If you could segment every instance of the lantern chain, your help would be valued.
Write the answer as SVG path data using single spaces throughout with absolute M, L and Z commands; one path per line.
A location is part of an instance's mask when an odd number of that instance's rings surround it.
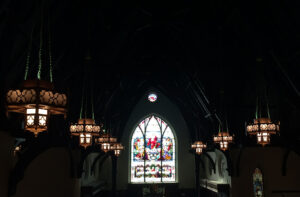
M 29 43 L 27 55 L 26 62 L 25 73 L 24 80 L 27 80 L 29 69 L 30 58 L 31 54 L 32 44 L 33 32 L 34 28 L 33 26 L 32 30 Z
M 48 40 L 49 54 L 49 73 L 50 81 L 52 84 L 53 80 L 53 74 L 52 59 L 51 44 L 51 36 L 50 21 L 50 14 L 48 11 L 48 26 L 49 36 Z
M 43 39 L 43 28 L 44 16 L 43 12 L 44 14 L 43 10 L 44 12 L 44 1 L 42 1 L 41 12 L 41 19 L 40 34 L 40 41 L 39 56 L 39 61 L 38 70 L 37 77 L 40 81 L 41 77 L 42 61 L 42 55 Z

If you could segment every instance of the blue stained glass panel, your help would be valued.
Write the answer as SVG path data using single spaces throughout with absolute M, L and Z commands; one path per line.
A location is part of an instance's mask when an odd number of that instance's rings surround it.
M 258 168 L 256 168 L 253 174 L 253 182 L 254 196 L 257 197 L 262 197 L 264 196 L 263 187 L 263 178 L 261 170 Z

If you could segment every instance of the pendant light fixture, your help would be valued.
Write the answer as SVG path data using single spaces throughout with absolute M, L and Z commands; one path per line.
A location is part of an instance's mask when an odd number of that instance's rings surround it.
M 261 110 L 259 114 L 258 112 L 258 108 L 262 109 L 261 105 L 260 108 L 258 103 L 257 105 L 255 118 L 253 122 L 254 123 L 248 123 L 246 126 L 246 130 L 248 134 L 252 136 L 256 136 L 257 140 L 257 143 L 263 146 L 264 146 L 271 143 L 271 135 L 275 134 L 279 134 L 280 130 L 280 122 L 272 122 L 270 116 L 269 108 L 268 106 L 268 102 L 265 104 L 267 104 L 266 109 L 267 107 L 267 115 L 266 117 L 262 117 L 261 112 Z M 262 102 L 257 102 L 260 103 Z
M 111 151 L 114 144 L 117 143 L 117 138 L 113 137 L 108 133 L 105 133 L 105 129 L 104 128 L 103 132 L 97 140 L 96 138 L 96 144 L 97 142 L 100 146 L 102 151 L 106 153 L 109 151 Z
M 225 104 L 226 104 L 225 90 L 226 84 L 226 69 L 224 69 L 224 66 L 222 60 L 223 60 L 223 56 L 222 37 L 222 29 L 220 26 L 218 33 L 218 38 L 219 42 L 218 46 L 219 50 L 218 49 L 219 53 L 218 61 L 219 59 L 221 78 L 223 83 L 221 84 L 220 85 L 220 110 L 222 114 L 221 119 L 218 117 L 215 113 L 216 118 L 219 122 L 219 129 L 218 134 L 213 136 L 213 140 L 215 144 L 219 144 L 221 150 L 225 151 L 229 148 L 229 144 L 233 142 L 233 136 L 230 135 L 229 132 L 227 120 L 227 109 Z M 226 132 L 223 128 L 222 120 L 220 119 L 225 120 L 226 124 Z
M 197 155 L 201 155 L 202 154 L 204 149 L 206 149 L 207 145 L 205 144 L 200 140 L 199 139 L 199 137 L 200 131 L 198 128 L 196 134 L 196 139 L 198 139 L 198 140 L 197 140 L 192 144 L 191 145 L 191 149 L 194 150 Z
M 72 136 L 79 136 L 79 143 L 82 147 L 86 148 L 92 144 L 92 137 L 95 136 L 99 135 L 100 131 L 100 126 L 96 125 L 95 120 L 91 118 L 80 118 L 78 121 L 78 123 L 72 124 L 70 126 L 70 131 Z
M 94 111 L 93 104 L 93 96 L 92 83 L 87 83 L 88 79 L 90 79 L 89 73 L 90 69 L 90 62 L 91 58 L 89 54 L 88 54 L 85 59 L 86 60 L 85 71 L 85 77 L 82 88 L 82 97 L 80 114 L 78 122 L 70 125 L 70 132 L 72 136 L 79 136 L 79 145 L 85 148 L 85 150 L 88 146 L 92 145 L 93 140 L 93 136 L 99 136 L 101 129 L 101 127 L 95 123 Z M 90 96 L 87 95 L 88 91 L 89 89 L 90 91 Z M 90 106 L 90 111 L 88 110 L 88 106 Z M 88 104 L 89 100 L 91 102 Z M 84 113 L 84 118 L 83 115 L 83 111 Z
M 25 118 L 24 129 L 28 131 L 33 133 L 36 138 L 40 132 L 48 130 L 49 120 L 50 115 L 58 115 L 62 114 L 65 118 L 67 112 L 66 108 L 67 102 L 67 98 L 66 94 L 55 91 L 53 83 L 52 66 L 51 43 L 50 25 L 49 18 L 48 19 L 49 28 L 48 33 L 49 40 L 48 44 L 49 56 L 49 81 L 45 79 L 42 79 L 43 58 L 44 56 L 43 52 L 44 48 L 43 42 L 44 28 L 43 24 L 44 20 L 44 15 L 43 13 L 44 7 L 42 4 L 41 9 L 40 41 L 39 52 L 38 70 L 35 78 L 29 80 L 30 64 L 32 39 L 31 38 L 26 63 L 25 76 L 20 88 L 7 90 L 6 99 L 6 104 L 7 114 L 11 112 L 19 113 L 24 114 Z M 31 68 L 33 73 L 34 68 Z
M 214 144 L 215 143 L 216 143 L 220 145 L 220 149 L 224 151 L 225 151 L 229 148 L 229 144 L 232 143 L 233 143 L 233 139 L 234 137 L 229 134 L 228 129 L 226 130 L 228 131 L 221 131 L 221 126 L 219 126 L 219 130 L 218 134 L 213 137 Z
M 116 137 L 112 137 L 110 133 L 105 129 L 101 130 L 103 131 L 101 135 L 95 140 L 97 144 L 99 144 L 102 151 L 106 153 L 113 151 L 113 154 L 118 157 L 121 153 L 122 150 L 124 150 L 124 146 L 120 143 L 117 142 L 117 138 Z
M 271 140 L 270 138 L 272 134 L 278 134 L 280 131 L 280 126 L 279 122 L 277 123 L 273 123 L 270 118 L 261 117 L 259 118 L 254 119 L 254 122 L 252 123 L 247 124 L 246 129 L 249 135 L 256 135 L 257 139 L 257 143 L 262 145 L 263 146 L 270 144 Z
M 124 150 L 124 148 L 122 144 L 120 143 L 116 143 L 112 145 L 111 150 L 112 150 L 114 151 L 114 155 L 118 157 L 121 153 L 122 150 Z
M 93 136 L 99 136 L 101 130 L 100 126 L 96 124 L 95 119 L 94 111 L 93 92 L 93 81 L 92 83 L 93 75 L 92 77 L 91 54 L 90 50 L 91 44 L 91 35 L 90 28 L 91 30 L 90 17 L 90 10 L 87 10 L 88 14 L 87 15 L 87 22 L 88 20 L 87 28 L 87 52 L 83 68 L 84 68 L 83 73 L 82 96 L 80 113 L 78 122 L 70 125 L 70 131 L 72 136 L 79 136 L 79 145 L 85 148 L 92 145 L 93 141 Z
M 256 108 L 255 118 L 253 122 L 254 123 L 250 123 L 246 124 L 246 130 L 249 135 L 256 136 L 257 140 L 257 143 L 263 146 L 264 146 L 271 143 L 271 135 L 275 134 L 279 134 L 280 130 L 280 122 L 272 122 L 271 118 L 270 117 L 269 105 L 267 97 L 267 88 L 266 90 L 264 79 L 261 73 L 259 73 L 260 78 L 259 79 L 260 84 L 257 85 L 259 90 L 257 99 Z M 263 105 L 263 101 L 265 101 L 266 112 L 266 116 L 262 116 Z M 262 60 L 261 58 L 257 58 L 256 60 L 258 64 L 264 68 L 265 67 L 261 64 Z
M 204 149 L 208 146 L 201 141 L 195 141 L 191 146 L 192 149 L 194 149 L 196 154 L 198 155 L 202 154 L 203 150 Z

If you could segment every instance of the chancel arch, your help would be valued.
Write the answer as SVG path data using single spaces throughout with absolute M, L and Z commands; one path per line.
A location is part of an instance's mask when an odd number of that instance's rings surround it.
M 169 98 L 157 90 L 152 89 L 152 92 L 156 92 L 157 98 L 156 102 L 150 102 L 148 99 L 148 91 L 146 91 L 145 95 L 139 100 L 129 116 L 122 135 L 121 142 L 125 147 L 125 149 L 118 159 L 118 171 L 117 188 L 120 190 L 125 190 L 140 184 L 165 183 L 170 186 L 174 184 L 179 188 L 193 188 L 195 184 L 195 179 L 190 177 L 195 177 L 194 166 L 194 155 L 189 153 L 190 143 L 190 131 L 189 131 L 185 120 L 176 104 L 170 101 Z M 139 125 L 143 125 L 143 121 L 150 117 L 153 117 L 152 121 L 156 126 L 161 124 L 160 121 L 164 121 L 165 125 L 162 124 L 161 128 L 169 128 L 172 134 L 170 134 L 170 139 L 174 138 L 173 143 L 173 164 L 172 178 L 165 178 L 161 177 L 151 181 L 145 177 L 140 177 L 139 181 L 132 179 L 132 169 L 134 162 L 131 162 L 133 156 L 134 134 L 136 130 L 140 138 L 145 135 L 140 130 Z M 145 165 L 144 164 L 142 159 L 140 162 L 142 167 L 139 169 L 143 176 L 144 171 L 143 169 L 146 164 L 151 162 L 144 161 Z M 153 147 L 161 138 L 155 140 L 152 136 L 151 143 Z M 168 163 L 167 161 L 160 161 L 158 157 L 158 163 L 162 162 L 161 166 Z M 157 170 L 162 172 L 163 170 L 159 166 Z M 142 145 L 140 150 L 144 150 Z M 152 170 L 156 170 L 155 169 L 152 165 Z M 147 138 L 147 133 L 144 137 Z M 168 147 L 166 143 L 165 148 Z M 164 176 L 167 176 L 166 172 Z

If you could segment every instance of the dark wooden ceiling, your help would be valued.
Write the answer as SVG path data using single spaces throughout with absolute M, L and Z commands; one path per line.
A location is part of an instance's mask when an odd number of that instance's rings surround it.
M 87 64 L 84 60 L 89 48 L 92 57 L 90 81 L 94 87 L 95 114 L 97 120 L 109 122 L 110 128 L 115 135 L 120 136 L 128 117 L 138 100 L 151 88 L 157 88 L 179 107 L 187 122 L 194 138 L 198 131 L 204 140 L 210 141 L 218 126 L 218 117 L 223 121 L 227 117 L 230 131 L 237 136 L 237 145 L 248 142 L 244 136 L 244 123 L 254 118 L 257 96 L 266 91 L 272 118 L 282 122 L 282 137 L 274 139 L 276 144 L 299 143 L 299 125 L 300 83 L 299 79 L 300 47 L 299 12 L 300 2 L 282 1 L 258 1 L 243 2 L 232 0 L 166 2 L 140 1 L 131 2 L 125 1 L 95 1 L 71 0 L 61 1 L 57 0 L 31 1 L 4 0 L 0 5 L 1 68 L 0 72 L 1 88 L 1 95 L 5 95 L 5 89 L 16 86 L 23 80 L 28 47 L 32 42 L 32 54 L 30 62 L 32 77 L 38 63 L 38 50 L 40 43 L 40 27 L 43 20 L 43 41 L 46 47 L 50 35 L 53 58 L 53 74 L 56 87 L 68 91 L 70 100 L 68 121 L 77 121 L 81 99 L 81 91 L 84 77 L 83 72 Z M 48 73 L 48 50 L 44 49 L 44 78 Z M 1 116 L 4 126 L 8 124 L 4 116 L 4 102 L 2 97 Z

